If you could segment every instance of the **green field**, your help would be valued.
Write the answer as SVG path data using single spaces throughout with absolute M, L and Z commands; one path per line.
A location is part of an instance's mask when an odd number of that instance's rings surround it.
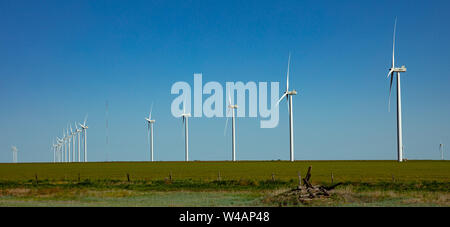
M 260 180 L 271 179 L 273 173 L 277 179 L 283 180 L 298 179 L 297 172 L 305 173 L 309 165 L 313 167 L 313 182 L 329 182 L 332 171 L 336 181 L 371 182 L 390 181 L 393 175 L 397 181 L 420 181 L 424 180 L 431 181 L 448 182 L 450 178 L 450 161 L 411 161 L 400 163 L 393 161 L 299 161 L 295 162 L 277 161 L 244 161 L 239 162 L 156 162 L 152 163 L 147 162 L 71 163 L 36 163 L 0 164 L 0 181 L 24 181 L 34 179 L 37 174 L 39 179 L 58 180 L 77 180 L 79 174 L 82 179 L 96 180 L 100 179 L 125 180 L 128 173 L 133 180 L 161 180 L 167 178 L 171 172 L 173 179 L 216 180 L 220 172 L 222 180 L 237 180 L 241 179 Z
M 272 206 L 281 205 L 270 200 L 271 196 L 294 187 L 298 184 L 298 171 L 303 177 L 308 167 L 312 165 L 312 180 L 313 184 L 331 185 L 331 174 L 335 182 L 344 183 L 336 189 L 334 194 L 330 199 L 318 201 L 305 205 L 335 206 L 450 206 L 450 161 L 409 161 L 402 163 L 394 161 L 299 161 L 295 162 L 277 161 L 241 161 L 239 162 L 153 162 L 63 163 L 36 163 L 0 164 L 0 206 Z

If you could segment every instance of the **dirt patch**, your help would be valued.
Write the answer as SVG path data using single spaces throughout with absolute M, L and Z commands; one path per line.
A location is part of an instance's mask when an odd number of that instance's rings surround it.
M 310 186 L 298 186 L 298 187 L 278 194 L 269 198 L 268 202 L 274 203 L 280 205 L 278 206 L 297 205 L 302 204 L 306 205 L 310 204 L 315 201 L 322 201 L 328 199 L 332 194 L 331 189 L 318 185 L 312 185 Z
M 31 189 L 23 188 L 11 188 L 13 189 L 8 189 L 0 190 L 0 195 L 3 196 L 25 196 L 30 194 L 31 193 Z

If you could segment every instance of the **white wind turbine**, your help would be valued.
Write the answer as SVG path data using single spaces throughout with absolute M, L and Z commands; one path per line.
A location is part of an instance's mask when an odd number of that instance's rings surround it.
M 185 161 L 189 161 L 189 149 L 188 138 L 189 140 L 188 133 L 188 118 L 192 116 L 191 115 L 190 113 L 186 113 L 185 110 L 186 100 L 183 104 L 183 114 L 180 115 L 180 117 L 182 117 L 183 122 L 185 126 Z
M 147 132 L 149 141 L 150 149 L 150 159 L 153 163 L 154 159 L 153 140 L 153 125 L 155 122 L 154 118 L 153 120 L 151 115 L 152 113 L 152 111 L 153 103 L 148 117 L 144 119 L 146 120 L 148 125 L 147 126 Z
M 80 139 L 82 130 L 77 127 L 77 123 L 75 123 L 75 132 L 77 135 L 78 142 L 77 146 L 78 150 L 78 162 L 81 162 L 81 154 Z
M 235 109 L 239 108 L 238 107 L 237 105 L 233 105 L 231 99 L 230 93 L 228 93 L 228 106 L 227 115 L 228 116 L 229 111 L 231 110 L 232 118 L 232 161 L 236 161 L 235 138 Z M 225 127 L 225 130 L 224 135 L 226 132 L 228 121 L 228 117 L 227 117 Z
M 389 112 L 390 110 L 390 99 L 393 81 L 394 77 L 394 73 L 397 73 L 397 140 L 398 162 L 402 162 L 403 160 L 403 152 L 402 131 L 402 122 L 401 101 L 401 95 L 400 76 L 400 72 L 406 72 L 406 70 L 405 66 L 399 67 L 401 68 L 395 67 L 395 39 L 396 31 L 397 17 L 395 20 L 394 28 L 393 43 L 392 64 L 392 65 L 387 76 L 387 78 L 391 77 L 390 79 L 389 100 Z
M 442 143 L 440 143 L 439 148 L 441 155 L 441 160 L 444 160 L 444 144 Z
M 16 146 L 12 146 L 11 149 L 12 151 L 13 163 L 17 163 L 18 161 L 18 150 Z
M 68 145 L 68 162 L 69 162 L 73 161 L 71 159 L 72 154 L 71 147 L 72 135 L 73 134 L 69 133 L 69 127 L 67 127 L 67 131 Z
M 52 146 L 53 156 L 53 163 L 57 162 L 56 161 L 56 158 L 57 144 L 53 142 Z
M 294 160 L 294 144 L 293 125 L 293 120 L 292 101 L 292 96 L 297 94 L 296 90 L 289 91 L 289 70 L 291 54 L 289 52 L 287 71 L 286 90 L 283 95 L 278 101 L 276 105 L 277 107 L 285 96 L 288 102 L 289 119 L 290 145 L 290 161 L 293 162 Z
M 72 130 L 72 126 L 70 126 L 72 141 L 72 161 L 75 162 L 76 158 L 75 145 L 76 131 L 74 131 Z
M 86 123 L 87 121 L 87 114 L 86 116 L 83 124 L 80 124 L 80 126 L 82 129 L 84 136 L 84 162 L 87 162 L 87 131 L 88 127 Z
M 62 162 L 63 160 L 63 146 L 64 140 L 59 138 L 60 137 L 56 137 L 57 139 L 58 144 L 59 148 L 58 147 L 59 158 L 59 162 Z
M 61 158 L 60 150 L 61 146 L 61 144 L 58 137 L 56 137 L 56 162 L 60 162 Z
M 63 136 L 64 144 L 64 148 L 63 157 L 64 155 L 63 161 L 66 162 L 67 162 L 67 142 L 68 138 L 66 134 L 65 130 L 63 130 Z

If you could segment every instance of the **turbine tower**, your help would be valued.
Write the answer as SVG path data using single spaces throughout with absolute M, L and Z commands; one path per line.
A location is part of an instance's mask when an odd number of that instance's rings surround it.
M 69 127 L 67 127 L 67 131 L 68 145 L 68 162 L 71 162 L 72 161 L 71 158 L 72 155 L 71 154 L 72 150 L 71 152 L 71 143 L 72 135 L 73 134 L 69 133 Z
M 86 116 L 83 124 L 80 124 L 80 126 L 82 129 L 84 136 L 84 162 L 87 162 L 87 131 L 88 127 L 86 123 L 87 121 L 87 114 Z
M 72 162 L 75 162 L 76 158 L 75 145 L 76 131 L 74 131 L 72 130 L 72 126 L 70 126 L 72 141 Z
M 18 150 L 16 146 L 12 146 L 11 149 L 12 151 L 13 163 L 18 163 Z
M 63 160 L 65 162 L 67 162 L 67 137 L 65 133 L 65 130 L 63 130 L 63 136 L 64 144 L 64 148 L 63 157 L 64 155 Z
M 182 117 L 183 122 L 185 126 L 185 161 L 189 161 L 189 149 L 188 138 L 189 140 L 188 133 L 188 118 L 192 116 L 191 115 L 190 113 L 186 113 L 185 110 L 186 100 L 183 104 L 183 114 L 179 115 Z
M 289 91 L 289 69 L 291 54 L 289 53 L 288 63 L 287 70 L 286 89 L 286 90 L 283 95 L 278 101 L 276 105 L 277 107 L 284 97 L 285 97 L 288 102 L 289 122 L 290 142 L 290 161 L 293 162 L 294 160 L 294 144 L 293 125 L 293 119 L 292 100 L 292 96 L 297 94 L 296 90 Z
M 152 106 L 148 117 L 149 118 L 145 118 L 146 122 L 147 120 L 147 132 L 149 141 L 150 149 L 150 161 L 154 162 L 154 158 L 153 141 L 153 125 L 155 122 L 155 120 L 151 118 L 152 110 Z M 152 105 L 153 107 L 153 104 Z
M 439 148 L 441 155 L 441 160 L 444 160 L 444 144 L 442 143 L 440 143 Z
M 228 101 L 229 103 L 227 112 L 227 116 L 231 109 L 232 119 L 232 161 L 236 161 L 236 152 L 235 147 L 236 149 L 235 142 L 235 109 L 239 108 L 238 107 L 237 105 L 233 105 L 231 99 L 230 93 L 228 93 Z M 227 133 L 226 132 L 228 121 L 228 117 L 227 117 L 225 127 L 225 132 L 223 133 Z
M 57 143 L 56 145 L 53 141 L 52 147 L 53 157 L 53 163 L 57 162 L 56 161 L 56 157 Z
M 62 146 L 64 142 L 64 140 L 59 138 L 60 137 L 55 137 L 57 138 L 58 146 L 58 150 L 59 158 L 58 156 L 59 162 L 62 162 L 63 160 L 63 146 Z
M 393 82 L 395 73 L 396 73 L 397 77 L 397 144 L 398 162 L 402 162 L 403 160 L 403 152 L 402 129 L 402 122 L 401 99 L 401 95 L 400 76 L 400 72 L 406 72 L 406 68 L 405 66 L 399 67 L 395 67 L 395 41 L 396 29 L 397 19 L 396 17 L 394 27 L 393 44 L 392 61 L 392 65 L 387 76 L 387 78 L 392 77 L 390 78 L 389 101 L 389 112 L 390 110 L 390 99 L 392 87 Z
M 81 152 L 80 145 L 80 139 L 82 130 L 77 127 L 77 123 L 75 123 L 75 129 L 76 129 L 75 131 L 77 135 L 78 142 L 77 146 L 78 150 L 78 162 L 81 162 L 81 154 L 80 150 Z

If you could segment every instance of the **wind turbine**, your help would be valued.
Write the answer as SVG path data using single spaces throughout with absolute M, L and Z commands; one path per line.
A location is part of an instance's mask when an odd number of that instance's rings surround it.
M 18 150 L 16 146 L 13 146 L 11 147 L 13 159 L 13 163 L 17 163 L 18 161 Z
M 192 116 L 191 115 L 190 113 L 186 113 L 185 110 L 186 100 L 183 104 L 183 114 L 180 115 L 180 117 L 182 117 L 183 122 L 185 126 L 185 161 L 189 161 L 189 156 L 188 137 L 188 118 Z
M 74 163 L 76 159 L 75 144 L 76 131 L 74 131 L 72 130 L 72 126 L 70 126 L 72 141 L 72 160 Z
M 65 135 L 65 130 L 63 130 L 63 134 L 64 146 L 64 150 L 63 154 L 64 158 L 63 157 L 64 162 L 67 162 L 67 140 L 68 138 L 66 134 Z
M 56 161 L 56 156 L 57 144 L 54 143 L 54 140 L 52 145 L 53 157 L 53 163 L 57 162 Z
M 289 120 L 290 144 L 290 161 L 293 162 L 294 160 L 294 144 L 293 125 L 293 120 L 292 101 L 292 96 L 297 94 L 296 90 L 289 91 L 289 70 L 291 54 L 289 53 L 288 63 L 287 70 L 286 89 L 286 90 L 283 95 L 278 101 L 276 105 L 277 107 L 284 97 L 285 97 L 288 102 Z
M 84 162 L 87 162 L 87 131 L 88 127 L 86 123 L 87 121 L 87 114 L 86 116 L 83 124 L 80 124 L 80 126 L 82 129 L 84 136 Z
M 80 138 L 82 130 L 77 127 L 77 123 L 75 123 L 75 129 L 76 129 L 75 131 L 77 135 L 78 141 L 78 147 L 77 145 L 78 151 L 78 162 L 81 162 L 80 142 Z
M 390 99 L 393 81 L 394 79 L 394 73 L 397 73 L 397 140 L 398 162 L 402 162 L 403 160 L 403 152 L 402 131 L 402 122 L 401 101 L 401 95 L 400 76 L 400 72 L 406 72 L 406 68 L 405 66 L 399 67 L 395 67 L 395 41 L 396 29 L 397 19 L 396 17 L 394 27 L 393 44 L 392 61 L 392 65 L 387 76 L 387 78 L 391 77 L 390 79 L 389 100 L 389 112 L 390 110 Z
M 444 160 L 444 144 L 442 143 L 440 143 L 439 148 L 441 155 L 441 159 Z
M 239 108 L 238 107 L 237 105 L 233 105 L 231 99 L 230 93 L 228 93 L 228 99 L 229 103 L 227 112 L 227 116 L 228 114 L 231 109 L 232 115 L 232 161 L 236 161 L 235 141 L 235 109 Z M 227 117 L 225 127 L 225 132 L 226 132 L 228 121 L 228 117 Z
M 63 146 L 62 146 L 64 142 L 64 140 L 59 138 L 60 137 L 56 137 L 57 139 L 57 140 L 59 147 L 59 162 L 62 162 L 63 160 Z
M 155 122 L 155 120 L 151 118 L 152 110 L 152 106 L 148 117 L 144 119 L 146 120 L 148 125 L 147 130 L 148 137 L 149 141 L 150 149 L 150 159 L 153 163 L 154 159 L 153 141 L 153 125 Z M 153 104 L 152 105 L 153 107 Z
M 71 143 L 72 135 L 73 134 L 69 133 L 69 127 L 67 127 L 67 131 L 68 145 L 68 162 L 69 162 L 73 161 L 71 159 L 72 154 L 71 156 Z

